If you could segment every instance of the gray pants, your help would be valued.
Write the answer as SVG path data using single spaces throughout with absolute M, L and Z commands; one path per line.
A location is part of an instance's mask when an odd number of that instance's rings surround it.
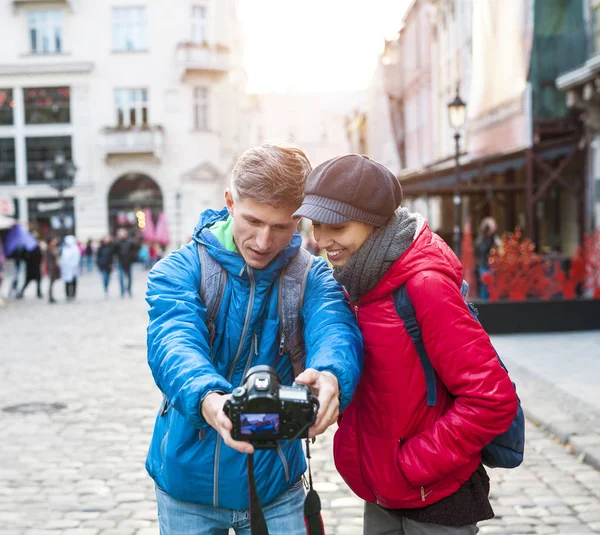
M 476 525 L 460 527 L 444 526 L 436 524 L 418 522 L 392 514 L 374 504 L 366 502 L 365 505 L 363 535 L 476 535 L 480 529 Z

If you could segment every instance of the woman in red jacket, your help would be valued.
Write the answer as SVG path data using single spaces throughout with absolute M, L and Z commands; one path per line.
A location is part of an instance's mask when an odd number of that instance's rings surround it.
M 364 340 L 365 354 L 364 372 L 354 398 L 343 414 L 333 443 L 336 467 L 352 490 L 365 501 L 364 533 L 370 535 L 396 534 L 415 535 L 469 535 L 478 533 L 477 522 L 494 517 L 488 498 L 489 479 L 481 463 L 481 450 L 499 434 L 508 430 L 519 404 L 508 374 L 502 368 L 486 333 L 469 312 L 461 295 L 462 269 L 459 260 L 439 236 L 433 233 L 423 217 L 399 208 L 402 198 L 400 183 L 388 169 L 364 156 L 352 154 L 328 160 L 314 169 L 308 177 L 304 203 L 294 216 L 312 219 L 315 238 L 333 266 L 335 278 L 344 286 L 354 307 Z M 427 406 L 425 375 L 414 345 L 395 309 L 392 292 L 404 285 L 411 300 L 428 355 L 436 372 L 437 404 Z

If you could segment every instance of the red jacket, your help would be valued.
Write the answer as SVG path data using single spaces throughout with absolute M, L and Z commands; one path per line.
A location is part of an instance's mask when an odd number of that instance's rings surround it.
M 351 489 L 363 499 L 390 508 L 415 508 L 427 506 L 455 492 L 475 471 L 481 460 L 480 451 L 497 435 L 507 430 L 516 414 L 518 402 L 510 379 L 499 363 L 488 336 L 478 322 L 472 318 L 461 295 L 462 269 L 458 259 L 446 244 L 425 225 L 410 248 L 396 261 L 376 286 L 359 300 L 355 308 L 365 347 L 363 374 L 353 400 L 344 412 L 334 439 L 334 456 L 337 469 Z M 437 375 L 437 404 L 433 407 L 426 406 L 426 386 L 424 373 L 414 346 L 395 310 L 392 293 L 404 283 L 411 299 L 429 357 Z

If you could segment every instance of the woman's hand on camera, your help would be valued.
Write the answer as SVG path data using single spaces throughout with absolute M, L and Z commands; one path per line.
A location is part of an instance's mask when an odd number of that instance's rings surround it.
M 309 386 L 318 399 L 320 404 L 317 418 L 315 423 L 309 431 L 309 437 L 313 438 L 318 435 L 323 433 L 329 426 L 336 422 L 339 414 L 339 408 L 340 404 L 339 400 L 340 394 L 338 379 L 331 372 L 320 372 L 314 369 L 309 368 L 297 376 L 295 381 Z
M 225 395 L 214 392 L 210 392 L 204 399 L 201 408 L 202 415 L 206 422 L 218 432 L 222 437 L 226 445 L 240 452 L 250 454 L 254 452 L 253 446 L 247 442 L 233 440 L 231 436 L 232 423 L 222 409 L 226 401 L 231 398 L 230 394 Z

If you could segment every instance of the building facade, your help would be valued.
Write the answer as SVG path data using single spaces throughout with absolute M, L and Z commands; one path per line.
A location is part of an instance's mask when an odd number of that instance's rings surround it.
M 80 239 L 99 238 L 121 226 L 137 233 L 143 224 L 142 212 L 149 210 L 155 221 L 164 213 L 173 245 L 177 245 L 190 235 L 201 209 L 222 204 L 221 192 L 233 163 L 247 144 L 243 136 L 245 78 L 235 0 L 180 0 L 176 3 L 141 0 L 133 5 L 123 1 L 59 0 L 51 2 L 32 0 L 0 0 L 0 32 L 4 43 L 0 56 L 0 196 L 6 206 L 12 199 L 16 217 L 44 236 L 75 232 Z M 51 185 L 46 169 L 57 154 L 76 165 L 75 184 L 60 197 Z
M 587 139 L 589 146 L 586 181 L 587 217 L 586 226 L 588 230 L 600 228 L 600 0 L 585 0 L 584 7 L 585 31 L 580 32 L 580 36 L 583 40 L 580 44 L 585 50 L 585 56 L 582 62 L 573 69 L 561 73 L 557 80 L 557 85 L 566 95 L 567 104 L 572 111 L 581 115 L 585 126 Z
M 449 243 L 453 243 L 453 226 L 462 229 L 468 219 L 475 230 L 486 216 L 495 217 L 500 233 L 511 232 L 518 226 L 536 245 L 538 250 L 572 256 L 589 228 L 589 189 L 581 187 L 585 170 L 587 143 L 581 136 L 579 114 L 570 112 L 555 82 L 558 74 L 578 65 L 582 55 L 582 0 L 517 0 L 506 3 L 488 0 L 413 0 L 402 20 L 398 40 L 387 43 L 381 62 L 385 67 L 387 94 L 394 139 L 403 169 L 399 174 L 407 205 L 426 214 L 432 227 Z M 455 147 L 455 133 L 449 122 L 448 105 L 458 94 L 466 104 L 466 123 L 460 131 L 458 153 Z M 366 112 L 360 123 L 368 126 L 373 120 Z M 581 92 L 571 90 L 571 99 L 576 100 Z M 577 84 L 577 76 L 564 84 Z M 368 146 L 370 155 L 379 149 Z
M 471 90 L 473 38 L 473 0 L 430 0 L 434 12 L 431 16 L 432 32 L 432 70 L 431 74 L 432 84 L 432 124 L 433 137 L 432 162 L 453 159 L 455 150 L 452 130 L 448 118 L 448 103 L 454 99 L 457 93 L 465 100 L 469 97 Z M 464 134 L 461 138 L 461 152 L 469 153 L 469 125 L 467 120 Z
M 428 0 L 415 0 L 405 16 L 399 37 L 400 45 L 400 60 L 403 72 L 402 77 L 402 92 L 404 103 L 405 159 L 405 167 L 414 168 L 428 164 L 433 160 L 434 144 L 431 134 L 432 112 L 433 107 L 432 102 L 432 20 L 433 10 Z
M 246 120 L 249 130 L 247 137 L 251 146 L 258 145 L 264 142 L 270 142 L 296 145 L 303 150 L 314 167 L 326 160 L 347 152 L 349 147 L 344 126 L 344 118 L 350 111 L 360 106 L 364 101 L 364 97 L 360 92 L 318 93 L 265 93 L 251 95 L 252 107 Z

